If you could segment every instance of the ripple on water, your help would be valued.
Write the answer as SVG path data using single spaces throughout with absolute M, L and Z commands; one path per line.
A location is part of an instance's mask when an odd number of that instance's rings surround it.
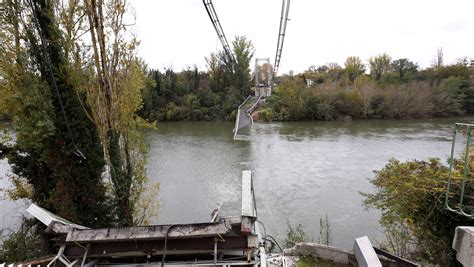
M 286 235 L 287 223 L 302 223 L 308 233 L 317 241 L 319 219 L 328 215 L 335 245 L 350 248 L 354 238 L 367 234 L 375 242 L 382 240 L 381 228 L 378 223 L 379 211 L 365 211 L 362 205 L 363 198 L 358 192 L 372 192 L 374 189 L 368 180 L 374 176 L 373 171 L 381 169 L 391 157 L 403 160 L 435 158 L 445 159 L 449 156 L 453 123 L 464 119 L 443 119 L 439 120 L 385 121 L 321 122 L 273 123 L 257 123 L 249 130 L 249 141 L 232 141 L 233 122 L 192 122 L 160 123 L 158 132 L 150 131 L 146 133 L 151 148 L 147 166 L 147 171 L 152 180 L 160 182 L 162 188 L 156 197 L 161 201 L 160 216 L 154 223 L 178 223 L 208 221 L 212 210 L 220 203 L 224 214 L 240 214 L 241 170 L 250 168 L 253 172 L 259 219 L 264 222 L 268 233 L 283 241 Z M 2 202 L 0 214 L 5 214 L 17 208 L 13 206 L 5 206 Z M 473 121 L 472 117 L 463 121 Z

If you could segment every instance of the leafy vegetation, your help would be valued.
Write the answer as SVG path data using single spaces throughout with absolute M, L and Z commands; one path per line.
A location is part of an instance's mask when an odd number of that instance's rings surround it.
M 11 118 L 16 136 L 13 143 L 11 137 L 2 136 L 0 142 L 0 158 L 6 158 L 12 169 L 10 180 L 15 187 L 7 192 L 12 199 L 26 198 L 68 220 L 90 227 L 133 225 L 146 223 L 154 199 L 144 196 L 148 180 L 145 169 L 147 147 L 138 128 L 150 125 L 136 115 L 142 104 L 142 90 L 148 82 L 143 65 L 136 56 L 137 41 L 126 34 L 128 24 L 124 18 L 126 11 L 125 1 L 120 0 L 98 1 L 36 1 L 2 0 L 0 4 L 0 40 L 0 113 Z M 42 239 L 43 228 L 37 225 L 12 233 L 4 243 L 1 257 L 10 261 L 20 261 L 36 256 L 35 251 L 49 251 L 51 243 Z M 84 38 L 87 33 L 91 38 Z
M 296 266 L 297 267 L 328 267 L 339 266 L 342 264 L 338 264 L 331 262 L 319 259 L 316 259 L 310 256 L 305 256 L 307 257 L 302 257 L 297 261 Z
M 311 67 L 303 73 L 298 75 L 286 74 L 279 78 L 279 82 L 272 96 L 266 99 L 267 103 L 258 110 L 258 119 L 266 121 L 333 120 L 350 118 L 355 119 L 390 119 L 456 116 L 466 114 L 474 114 L 474 73 L 463 60 L 453 65 L 442 65 L 442 53 L 440 57 L 441 63 L 421 71 L 415 63 L 405 58 L 394 60 L 387 54 L 380 54 L 368 60 L 369 64 L 365 65 L 359 57 L 348 57 L 343 67 L 335 63 L 316 67 Z M 253 54 L 253 45 L 243 37 L 237 37 L 233 44 L 234 52 L 237 56 L 237 62 L 228 62 L 224 54 L 213 55 L 207 58 L 208 71 L 199 71 L 196 67 L 177 72 L 167 68 L 162 72 L 155 70 L 149 71 L 149 76 L 154 82 L 147 85 L 144 94 L 144 104 L 140 114 L 151 121 L 176 120 L 228 120 L 234 118 L 237 106 L 249 95 L 253 94 L 249 64 Z M 366 74 L 366 68 L 370 68 L 370 73 Z
M 38 258 L 53 254 L 53 252 L 49 248 L 50 246 L 48 238 L 44 238 L 45 227 L 37 224 L 34 219 L 27 219 L 29 220 L 24 220 L 19 230 L 14 232 L 6 239 L 0 247 L 0 259 L 4 262 L 17 262 L 20 260 Z
M 12 168 L 14 179 L 22 179 L 32 187 L 31 200 L 36 203 L 77 223 L 92 226 L 110 225 L 111 219 L 109 200 L 106 195 L 106 189 L 101 176 L 104 166 L 103 154 L 95 127 L 88 118 L 81 103 L 83 95 L 78 95 L 71 80 L 72 76 L 70 71 L 72 63 L 68 59 L 69 55 L 62 44 L 63 40 L 52 2 L 46 1 L 37 1 L 30 7 L 20 5 L 18 1 L 3 1 L 2 7 L 9 11 L 1 18 L 5 28 L 2 32 L 8 42 L 2 42 L 2 50 L 7 52 L 2 55 L 0 67 L 2 77 L 1 96 L 4 108 L 11 112 L 16 135 L 16 143 L 0 143 L 0 157 L 6 157 Z M 19 13 L 30 19 L 21 23 L 17 20 L 11 19 Z M 81 158 L 80 153 L 87 156 Z
M 250 62 L 253 56 L 254 50 L 252 42 L 243 37 L 238 36 L 232 43 L 233 51 L 235 55 L 236 61 L 230 63 L 225 53 L 211 54 L 206 60 L 208 68 L 207 72 L 198 71 L 196 67 L 178 72 L 168 69 L 163 72 L 156 70 L 151 70 L 148 75 L 152 80 L 144 90 L 144 105 L 139 114 L 150 121 L 199 120 L 227 120 L 235 118 L 236 109 L 248 95 L 253 94 L 250 83 L 251 81 Z
M 393 159 L 381 170 L 376 172 L 376 177 L 371 181 L 377 190 L 374 194 L 366 194 L 365 206 L 382 210 L 382 216 L 380 222 L 385 229 L 387 240 L 385 247 L 397 255 L 408 258 L 440 264 L 442 266 L 457 266 L 455 262 L 455 252 L 451 248 L 455 227 L 461 225 L 465 226 L 474 225 L 473 220 L 449 211 L 444 207 L 445 188 L 448 176 L 448 167 L 444 165 L 437 159 L 431 159 L 427 161 L 421 161 L 415 160 L 402 163 L 397 160 Z M 453 192 L 457 192 L 464 163 L 462 160 L 455 160 L 453 176 L 454 186 Z M 474 178 L 473 160 L 471 157 L 469 179 Z M 468 185 L 467 192 L 473 192 L 472 185 Z M 454 194 L 450 197 L 457 198 Z M 466 200 L 472 202 L 472 198 Z
M 321 218 L 320 219 L 319 238 L 318 243 L 320 244 L 327 245 L 327 246 L 331 245 L 332 239 L 330 226 L 328 216 L 326 213 L 325 217 Z
M 364 74 L 364 66 L 358 57 L 349 57 L 346 61 L 344 68 L 334 64 L 318 67 L 312 67 L 302 74 L 294 76 L 288 75 L 283 77 L 274 94 L 267 99 L 267 103 L 258 111 L 258 118 L 267 121 L 321 120 L 356 119 L 390 119 L 456 116 L 466 114 L 472 114 L 473 108 L 474 75 L 472 70 L 461 62 L 453 65 L 432 67 L 424 70 L 418 70 L 418 66 L 407 59 L 400 59 L 392 61 L 386 53 L 369 59 L 370 75 Z
M 286 248 L 290 248 L 294 247 L 297 243 L 310 241 L 302 225 L 297 223 L 296 227 L 292 226 L 288 221 L 288 230 L 287 237 L 284 242 L 284 247 Z

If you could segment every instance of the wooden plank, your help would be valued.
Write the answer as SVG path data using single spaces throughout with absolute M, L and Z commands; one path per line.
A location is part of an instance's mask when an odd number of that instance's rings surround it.
M 170 225 L 162 225 L 144 226 L 128 227 L 80 230 L 78 229 L 72 229 L 68 234 L 66 238 L 66 242 L 99 242 L 114 241 L 141 240 L 148 240 L 163 239 L 167 236 L 170 238 L 189 238 L 204 237 L 220 235 L 224 235 L 232 232 L 232 224 L 239 224 L 241 220 L 240 217 L 231 217 L 229 218 L 221 218 L 219 222 L 213 223 L 182 224 Z

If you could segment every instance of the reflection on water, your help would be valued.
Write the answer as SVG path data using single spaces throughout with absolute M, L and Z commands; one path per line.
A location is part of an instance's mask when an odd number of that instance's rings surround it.
M 434 157 L 446 159 L 450 151 L 450 142 L 454 122 L 474 122 L 474 118 L 446 119 L 399 121 L 309 122 L 281 123 L 258 123 L 248 130 L 249 141 L 232 141 L 233 122 L 185 122 L 159 123 L 159 131 L 147 131 L 146 135 L 151 147 L 147 171 L 152 180 L 161 182 L 161 189 L 157 197 L 161 203 L 157 223 L 170 223 L 208 221 L 212 210 L 222 203 L 223 214 L 238 214 L 240 210 L 241 171 L 248 168 L 253 171 L 259 219 L 264 222 L 267 232 L 282 240 L 286 236 L 287 223 L 302 223 L 308 233 L 316 242 L 319 231 L 319 219 L 328 214 L 334 245 L 350 248 L 354 238 L 364 235 L 381 242 L 383 236 L 378 222 L 379 212 L 373 210 L 365 211 L 361 204 L 364 198 L 358 192 L 372 192 L 373 188 L 369 182 L 374 170 L 382 168 L 391 157 L 404 160 Z M 0 162 L 0 173 L 2 178 L 7 168 L 5 162 Z M 2 212 L 10 209 L 2 200 L 1 205 Z

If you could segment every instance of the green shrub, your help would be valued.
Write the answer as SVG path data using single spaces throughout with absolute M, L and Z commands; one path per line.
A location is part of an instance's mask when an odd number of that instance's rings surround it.
M 386 248 L 401 256 L 434 263 L 438 263 L 442 266 L 448 266 L 455 263 L 454 257 L 455 253 L 451 248 L 455 227 L 462 225 L 466 226 L 474 225 L 474 221 L 446 210 L 444 204 L 445 189 L 448 175 L 448 168 L 437 159 L 431 159 L 427 161 L 421 161 L 415 160 L 402 163 L 397 160 L 393 159 L 381 170 L 376 172 L 376 176 L 371 182 L 376 188 L 376 192 L 372 194 L 365 194 L 366 198 L 365 203 L 367 207 L 379 209 L 382 213 L 380 221 L 387 234 Z M 462 167 L 462 162 L 456 161 L 455 165 L 454 182 L 460 184 L 459 171 Z M 471 168 L 471 177 L 474 177 L 474 172 Z
M 269 122 L 273 121 L 274 117 L 274 113 L 272 109 L 268 107 L 263 107 L 258 110 L 258 118 L 263 121 L 269 121 Z
M 24 220 L 19 230 L 12 233 L 3 240 L 3 244 L 0 248 L 0 262 L 11 263 L 16 263 L 41 257 L 52 254 L 52 251 L 50 251 L 51 245 L 48 237 L 45 236 L 44 231 L 44 227 L 39 227 L 34 218 L 29 220 Z
M 306 242 L 308 241 L 308 237 L 304 230 L 303 226 L 301 224 L 297 224 L 295 228 L 288 222 L 287 224 L 288 228 L 287 237 L 285 240 L 285 248 L 289 248 L 293 247 L 298 243 L 302 242 Z

